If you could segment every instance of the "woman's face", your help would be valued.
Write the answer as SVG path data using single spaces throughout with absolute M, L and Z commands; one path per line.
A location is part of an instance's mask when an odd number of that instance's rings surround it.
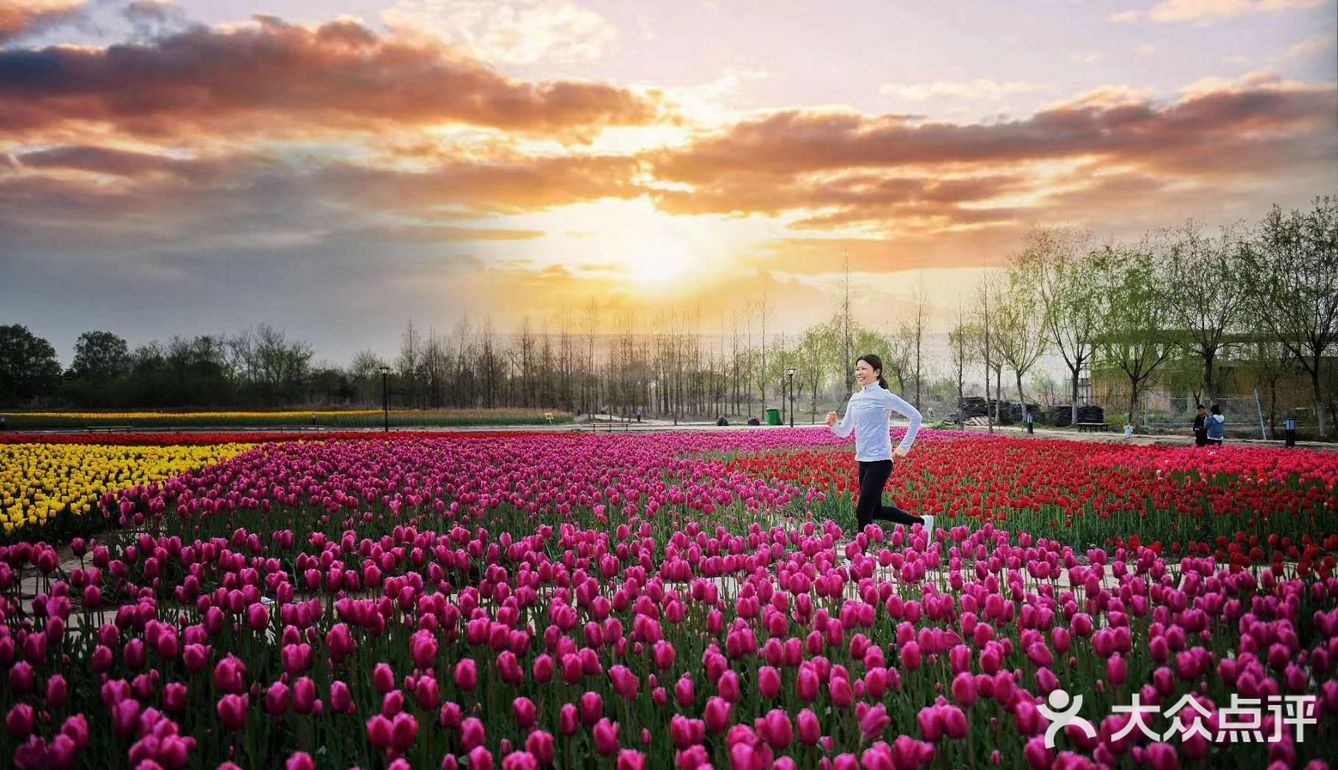
M 855 370 L 855 376 L 857 381 L 862 387 L 877 381 L 878 377 L 878 371 L 873 368 L 866 360 L 861 360 L 857 362 Z

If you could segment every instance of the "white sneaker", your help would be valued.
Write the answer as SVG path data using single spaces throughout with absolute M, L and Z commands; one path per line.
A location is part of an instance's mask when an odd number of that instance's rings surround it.
M 935 517 L 932 515 L 922 515 L 923 522 L 922 526 L 927 539 L 926 543 L 926 547 L 934 543 L 933 533 L 935 522 Z

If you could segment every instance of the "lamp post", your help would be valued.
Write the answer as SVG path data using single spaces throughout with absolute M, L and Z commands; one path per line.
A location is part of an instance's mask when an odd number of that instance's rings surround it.
M 388 432 L 388 397 L 387 380 L 390 367 L 383 365 L 379 367 L 382 378 L 383 404 L 383 428 L 384 432 Z
M 796 367 L 788 367 L 786 373 L 788 378 L 790 423 L 790 427 L 794 428 L 794 399 L 793 378 L 797 371 Z

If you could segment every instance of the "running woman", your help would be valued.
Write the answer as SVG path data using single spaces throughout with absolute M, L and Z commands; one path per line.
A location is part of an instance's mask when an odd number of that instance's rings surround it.
M 921 524 L 928 539 L 931 543 L 935 518 L 931 515 L 915 516 L 894 505 L 882 506 L 882 495 L 893 468 L 893 456 L 906 457 L 921 425 L 922 416 L 915 407 L 890 391 L 882 375 L 883 364 L 879 356 L 871 354 L 859 357 L 854 374 L 861 389 L 850 397 L 844 417 L 837 425 L 837 413 L 833 410 L 826 415 L 826 424 L 837 436 L 846 437 L 854 430 L 856 437 L 856 456 L 860 488 L 856 510 L 857 520 L 860 531 L 876 519 L 907 525 Z M 911 424 L 899 445 L 893 450 L 890 443 L 889 416 L 893 409 L 908 418 Z

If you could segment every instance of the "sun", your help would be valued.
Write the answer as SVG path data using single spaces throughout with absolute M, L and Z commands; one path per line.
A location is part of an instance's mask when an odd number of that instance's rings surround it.
M 657 239 L 643 242 L 631 246 L 632 252 L 625 255 L 627 273 L 640 288 L 664 287 L 685 277 L 691 266 L 691 257 L 683 251 L 680 244 L 664 239 Z

